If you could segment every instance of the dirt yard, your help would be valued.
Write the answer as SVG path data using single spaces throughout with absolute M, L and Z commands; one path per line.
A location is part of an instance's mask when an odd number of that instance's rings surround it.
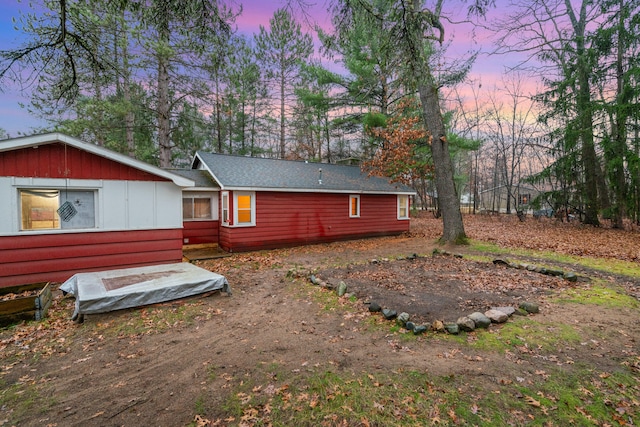
M 303 380 L 305 376 L 318 371 L 349 372 L 387 372 L 410 368 L 436 375 L 467 375 L 482 389 L 491 392 L 506 382 L 535 380 L 554 365 L 570 371 L 575 364 L 588 365 L 600 373 L 620 370 L 620 361 L 638 356 L 640 331 L 637 306 L 595 309 L 590 304 L 561 304 L 555 297 L 559 291 L 571 288 L 588 289 L 597 277 L 618 285 L 631 295 L 639 295 L 639 281 L 557 262 L 556 267 L 577 272 L 586 279 L 574 283 L 528 271 L 494 266 L 489 255 L 466 248 L 446 248 L 464 257 L 431 256 L 440 225 L 427 216 L 413 222 L 411 235 L 235 255 L 225 259 L 200 262 L 201 266 L 226 275 L 234 295 L 215 294 L 138 309 L 88 316 L 81 326 L 70 321 L 73 301 L 58 296 L 47 321 L 0 330 L 0 425 L 41 426 L 187 426 L 199 415 L 211 421 L 209 425 L 263 425 L 240 422 L 227 416 L 224 403 L 236 385 L 253 378 L 270 377 L 273 364 Z M 494 306 L 515 305 L 522 301 L 539 302 L 542 313 L 535 315 L 549 325 L 549 333 L 554 333 L 554 325 L 569 324 L 586 337 L 584 342 L 538 358 L 534 346 L 510 355 L 483 352 L 455 341 L 439 339 L 432 331 L 409 342 L 366 308 L 368 301 L 411 314 L 414 322 L 430 324 L 434 320 L 455 321 L 459 316 Z M 548 261 L 511 254 L 511 248 L 521 247 L 640 262 L 640 236 L 637 231 L 594 230 L 572 225 L 492 218 L 467 219 L 467 233 L 474 239 L 496 242 L 506 248 L 501 257 L 548 265 Z M 333 285 L 342 280 L 349 285 L 347 297 L 337 298 L 332 292 L 310 284 L 306 277 L 311 272 Z M 483 339 L 481 334 L 471 333 L 468 340 Z

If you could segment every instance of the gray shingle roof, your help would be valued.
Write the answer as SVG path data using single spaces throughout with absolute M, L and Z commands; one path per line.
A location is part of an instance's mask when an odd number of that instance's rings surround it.
M 168 171 L 194 181 L 195 183 L 195 187 L 210 188 L 219 188 L 219 185 L 212 178 L 210 174 L 206 170 L 190 169 L 167 169 Z
M 301 161 L 291 161 L 275 159 L 234 156 L 198 151 L 192 167 L 198 168 L 203 167 L 209 170 L 222 189 L 243 189 L 281 191 L 351 192 L 364 193 L 401 193 L 412 194 L 416 192 L 409 187 L 399 183 L 391 183 L 388 179 L 380 177 L 370 177 L 361 171 L 359 166 L 349 166 L 320 163 L 309 163 Z

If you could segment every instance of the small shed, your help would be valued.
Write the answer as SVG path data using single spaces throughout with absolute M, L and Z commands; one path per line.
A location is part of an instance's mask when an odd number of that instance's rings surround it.
M 194 157 L 191 171 L 179 173 L 201 183 L 202 187 L 183 189 L 183 204 L 185 211 L 184 231 L 197 229 L 190 222 L 203 222 L 217 230 L 217 238 L 212 241 L 228 252 L 236 252 L 275 248 L 369 237 L 402 234 L 410 229 L 410 200 L 415 190 L 400 183 L 392 183 L 386 178 L 369 176 L 357 166 L 352 166 L 216 154 L 200 151 Z M 191 200 L 192 195 L 200 198 L 200 210 L 194 210 L 190 220 L 187 214 L 188 206 L 196 206 L 197 200 Z M 213 183 L 209 184 L 193 175 L 194 171 L 204 172 Z M 185 235 L 186 243 L 195 243 L 192 239 L 199 238 L 194 234 Z
M 194 180 L 170 172 L 101 147 L 58 133 L 52 133 L 0 141 L 0 259 L 0 287 L 30 283 L 66 280 L 75 273 L 142 266 L 154 264 L 180 262 L 182 258 L 182 189 L 195 186 Z

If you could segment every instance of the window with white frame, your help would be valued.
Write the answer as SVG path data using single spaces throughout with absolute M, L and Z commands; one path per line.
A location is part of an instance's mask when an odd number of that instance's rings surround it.
M 227 192 L 223 192 L 221 196 L 222 198 L 221 206 L 222 216 L 222 222 L 225 224 L 229 224 L 230 220 L 229 211 L 229 193 Z
M 216 194 L 204 192 L 184 192 L 182 197 L 183 203 L 183 221 L 193 221 L 217 219 L 217 199 Z
M 349 198 L 349 217 L 352 218 L 356 218 L 360 217 L 360 196 L 358 195 L 350 195 Z
M 24 231 L 36 230 L 77 229 L 96 228 L 96 190 L 42 189 L 19 189 L 19 202 L 21 223 L 19 228 Z
M 222 198 L 222 223 L 228 226 L 235 226 L 239 227 L 246 226 L 255 226 L 256 223 L 255 192 L 233 192 L 232 195 L 228 192 L 223 192 L 221 196 Z
M 398 195 L 397 198 L 397 202 L 398 206 L 397 211 L 397 218 L 400 219 L 409 219 L 409 196 L 407 195 Z
M 235 225 L 240 226 L 251 226 L 255 225 L 255 193 L 251 192 L 234 192 L 234 213 Z

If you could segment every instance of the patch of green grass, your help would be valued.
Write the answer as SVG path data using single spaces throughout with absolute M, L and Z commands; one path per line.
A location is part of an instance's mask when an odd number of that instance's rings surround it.
M 196 400 L 194 407 L 195 414 L 201 414 L 206 413 L 206 399 L 202 396 Z
M 507 253 L 507 250 L 504 248 L 502 248 L 495 244 L 487 242 L 475 240 L 470 241 L 469 249 L 476 250 L 476 251 L 492 253 L 499 254 Z M 508 253 L 511 253 L 511 248 Z
M 132 336 L 146 334 L 163 332 L 179 326 L 187 326 L 193 324 L 197 317 L 209 318 L 211 314 L 207 312 L 202 303 L 198 301 L 189 301 L 178 305 L 168 304 L 168 305 L 144 307 L 132 310 L 125 313 L 121 316 L 115 316 L 107 322 L 100 323 L 101 333 L 110 336 Z
M 424 371 L 411 370 L 381 371 L 337 371 L 321 368 L 301 372 L 289 370 L 280 365 L 264 364 L 252 376 L 239 378 L 232 384 L 222 404 L 216 407 L 209 406 L 210 414 L 200 413 L 213 421 L 226 420 L 229 425 L 250 425 L 254 426 L 279 425 L 311 426 L 366 425 L 399 425 L 406 426 L 443 425 L 485 426 L 504 425 L 633 425 L 640 415 L 638 400 L 640 381 L 631 370 L 640 364 L 640 357 L 628 359 L 616 372 L 599 372 L 587 365 L 556 366 L 554 362 L 534 371 L 524 371 L 521 378 L 506 371 L 498 378 L 462 375 L 434 375 Z M 196 402 L 199 409 L 207 407 L 206 402 Z
M 512 248 L 507 249 L 502 248 L 495 244 L 473 240 L 470 249 L 477 251 L 500 255 L 515 255 L 536 258 L 553 262 L 576 265 L 612 274 L 621 275 L 634 278 L 640 278 L 640 267 L 637 263 L 626 261 L 607 258 L 598 258 L 567 255 L 549 251 L 539 251 L 526 249 Z M 546 267 L 542 264 L 541 267 Z
M 511 351 L 519 348 L 526 351 L 552 351 L 558 348 L 574 345 L 581 342 L 581 334 L 570 325 L 564 324 L 540 322 L 530 317 L 512 317 L 508 322 L 498 326 L 493 324 L 489 330 L 478 329 L 472 333 L 463 333 L 459 335 L 442 335 L 443 339 L 447 339 L 479 350 L 500 352 Z
M 48 393 L 38 387 L 34 378 L 31 382 L 8 385 L 0 379 L 0 407 L 2 411 L 0 414 L 0 423 L 10 425 L 20 425 L 20 421 L 27 417 L 31 418 L 33 413 L 46 414 L 57 402 L 53 393 Z
M 526 380 L 521 383 L 516 382 L 507 387 L 521 400 L 522 410 L 529 412 L 536 417 L 529 425 L 549 425 L 550 421 L 554 425 L 633 425 L 640 415 L 640 410 L 637 404 L 638 380 L 631 372 L 599 373 L 585 367 L 569 371 L 560 367 L 543 373 L 535 381 Z
M 629 372 L 603 375 L 586 368 L 568 370 L 558 367 L 551 370 L 532 373 L 526 378 L 504 378 L 498 383 L 475 381 L 469 384 L 467 376 L 448 375 L 436 376 L 417 371 L 338 373 L 326 370 L 312 373 L 305 377 L 289 373 L 268 384 L 243 381 L 229 394 L 220 410 L 208 418 L 241 420 L 247 425 L 293 425 L 297 426 L 344 425 L 396 425 L 409 426 L 442 425 L 492 426 L 497 425 L 605 425 L 617 420 L 631 425 L 638 415 L 637 394 L 638 380 Z
M 207 380 L 212 381 L 214 381 L 218 376 L 217 369 L 215 365 L 209 364 L 206 369 L 207 377 L 206 375 Z
M 450 392 L 444 393 L 444 398 L 435 395 L 435 389 L 427 384 L 427 375 L 423 373 L 411 372 L 404 374 L 385 373 L 367 374 L 339 374 L 329 371 L 325 371 L 312 374 L 301 381 L 282 382 L 268 386 L 269 393 L 263 393 L 266 387 L 261 387 L 258 392 L 249 392 L 242 390 L 232 393 L 224 407 L 232 411 L 224 413 L 225 417 L 231 416 L 245 421 L 250 425 L 284 425 L 307 426 L 332 425 L 391 425 L 422 426 L 433 412 L 433 404 L 444 408 L 457 401 L 458 392 L 455 388 Z M 259 390 L 255 384 L 251 390 Z M 442 394 L 439 387 L 436 394 Z
M 321 306 L 325 312 L 332 312 L 350 310 L 352 306 L 350 304 L 356 304 L 358 300 L 354 295 L 345 300 L 338 297 L 335 290 L 324 288 L 320 286 L 311 284 L 309 281 L 304 281 L 300 289 L 304 289 L 307 293 L 307 296 L 316 303 Z M 345 301 L 349 303 L 345 305 Z
M 618 289 L 602 284 L 596 284 L 591 286 L 578 288 L 567 289 L 552 299 L 556 302 L 563 303 L 588 304 L 611 308 L 620 308 L 624 307 L 635 308 L 640 308 L 640 303 L 634 297 L 627 295 L 625 289 Z

